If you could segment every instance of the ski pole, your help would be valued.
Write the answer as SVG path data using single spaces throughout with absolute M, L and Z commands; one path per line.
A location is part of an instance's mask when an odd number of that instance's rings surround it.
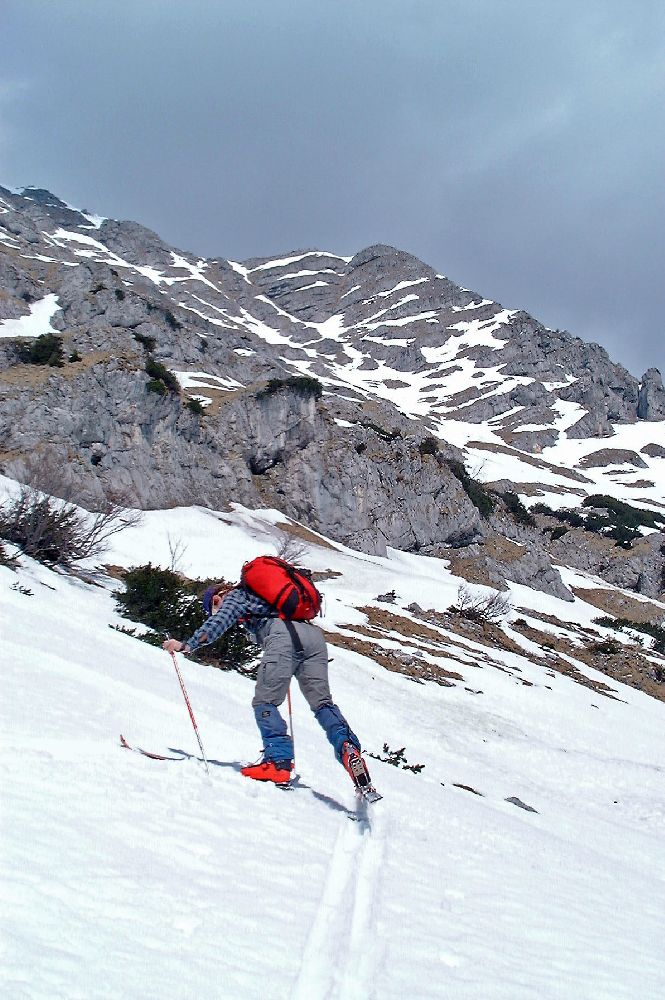
M 289 724 L 293 748 L 293 752 L 294 770 L 295 768 L 295 742 L 293 729 L 293 725 L 292 704 L 291 699 L 290 684 L 287 693 L 287 698 L 289 717 Z
M 175 653 L 171 651 L 171 656 L 185 701 L 189 712 L 190 717 L 199 745 L 207 773 L 209 776 L 209 769 L 208 764 L 201 740 L 196 722 L 183 680 L 176 660 Z

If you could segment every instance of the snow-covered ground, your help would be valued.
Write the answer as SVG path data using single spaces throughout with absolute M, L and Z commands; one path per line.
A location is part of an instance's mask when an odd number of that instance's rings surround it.
M 420 775 L 369 759 L 375 783 L 386 797 L 372 808 L 369 824 L 349 821 L 353 789 L 296 689 L 293 706 L 299 787 L 287 791 L 250 782 L 238 774 L 241 763 L 257 758 L 260 746 L 250 706 L 252 682 L 178 658 L 211 768 L 207 777 L 169 655 L 108 627 L 128 623 L 115 612 L 110 580 L 98 586 L 52 572 L 23 557 L 18 573 L 1 566 L 3 682 L 2 713 L 2 995 L 17 1000 L 282 1000 L 395 1000 L 445 997 L 457 1000 L 653 1000 L 665 995 L 663 836 L 665 813 L 664 705 L 618 684 L 614 701 L 507 652 L 495 651 L 515 673 L 451 661 L 466 680 L 451 687 L 416 683 L 348 650 L 333 648 L 332 691 L 369 752 L 405 747 L 408 762 L 426 764 Z M 274 527 L 284 516 L 235 508 L 230 514 L 191 509 L 149 513 L 141 526 L 115 537 L 108 564 L 169 563 L 174 539 L 186 544 L 181 568 L 191 575 L 237 577 L 242 560 L 274 548 Z M 411 600 L 443 610 L 455 597 L 458 582 L 440 561 L 391 551 L 387 558 L 370 557 L 338 546 L 310 548 L 308 564 L 343 574 L 325 584 L 327 630 L 364 619 L 359 609 L 395 587 L 402 611 Z M 182 759 L 160 762 L 120 748 L 120 736 L 156 752 L 184 751 Z M 528 812 L 507 801 L 514 796 L 538 812 Z

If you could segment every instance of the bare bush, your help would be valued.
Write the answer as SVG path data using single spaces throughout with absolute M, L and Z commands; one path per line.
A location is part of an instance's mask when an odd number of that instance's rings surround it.
M 303 560 L 309 549 L 307 542 L 297 536 L 283 530 L 279 530 L 275 541 L 278 557 L 283 559 L 289 563 L 296 564 Z
M 105 548 L 110 538 L 127 527 L 140 523 L 141 512 L 130 510 L 110 500 L 101 511 L 90 514 L 68 501 L 51 496 L 29 485 L 23 485 L 17 496 L 0 506 L 0 536 L 20 547 L 24 553 L 45 564 L 69 567 L 76 562 L 99 555 Z
M 495 622 L 507 616 L 513 608 L 508 597 L 498 591 L 486 592 L 473 592 L 466 584 L 461 584 L 458 589 L 457 603 L 449 607 L 450 611 L 473 621 L 486 622 Z
M 186 553 L 188 546 L 180 536 L 173 537 L 170 533 L 167 533 L 167 537 L 170 559 L 169 570 L 174 573 L 181 573 L 181 562 Z

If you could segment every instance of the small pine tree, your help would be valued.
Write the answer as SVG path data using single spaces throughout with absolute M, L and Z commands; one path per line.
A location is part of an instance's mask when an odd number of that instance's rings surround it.
M 60 367 L 64 365 L 64 358 L 62 338 L 51 333 L 39 336 L 31 345 L 19 347 L 19 357 L 24 363 Z
M 161 645 L 166 635 L 184 640 L 191 636 L 203 622 L 201 597 L 210 581 L 191 580 L 171 570 L 158 568 L 149 563 L 138 567 L 133 567 L 124 574 L 125 590 L 113 592 L 121 615 L 147 626 L 151 631 L 139 637 L 152 645 Z M 254 649 L 241 627 L 234 627 L 217 641 L 195 653 L 198 659 L 226 670 L 234 669 L 252 675 L 253 671 L 246 669 L 246 665 L 254 658 Z

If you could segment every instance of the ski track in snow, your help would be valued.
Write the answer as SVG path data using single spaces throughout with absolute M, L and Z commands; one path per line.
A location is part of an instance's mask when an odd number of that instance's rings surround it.
M 380 873 L 385 844 L 382 821 L 375 815 L 382 802 L 369 807 L 371 816 L 360 817 L 356 829 L 342 822 L 331 854 L 326 881 L 303 953 L 299 975 L 291 996 L 292 1000 L 311 1000 L 315 997 L 325 1000 L 370 1000 L 375 995 L 372 986 L 380 945 L 374 933 L 374 919 L 380 903 Z

